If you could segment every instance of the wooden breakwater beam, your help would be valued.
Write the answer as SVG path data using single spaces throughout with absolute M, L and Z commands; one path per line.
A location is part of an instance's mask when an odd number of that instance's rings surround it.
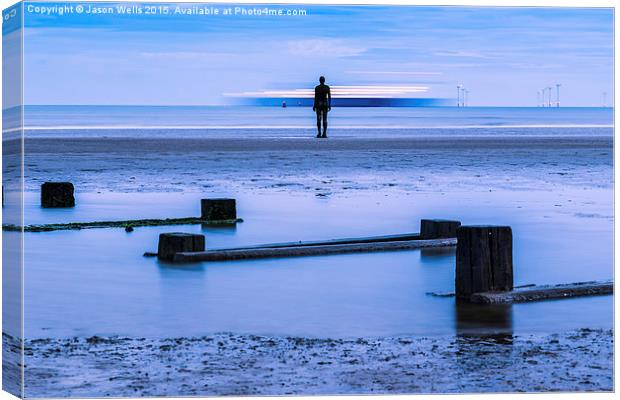
M 355 244 L 372 243 L 391 242 L 415 240 L 420 240 L 421 238 L 418 233 L 407 233 L 405 234 L 400 234 L 350 238 L 333 239 L 310 241 L 301 241 L 287 242 L 263 244 L 246 246 L 234 248 L 218 249 L 221 250 L 243 250 L 267 248 L 309 247 L 333 245 Z
M 471 295 L 470 300 L 473 303 L 488 304 L 500 304 L 526 302 L 553 299 L 570 298 L 580 296 L 608 295 L 613 294 L 613 281 L 590 281 L 565 284 L 549 285 L 538 285 L 521 288 L 506 292 L 495 292 L 475 293 Z
M 180 252 L 172 258 L 176 262 L 221 261 L 263 258 L 312 256 L 351 253 L 389 251 L 409 250 L 438 247 L 456 246 L 456 231 L 453 227 L 461 222 L 446 220 L 427 220 L 432 222 L 432 229 L 428 229 L 428 224 L 425 232 L 431 232 L 434 239 L 423 239 L 420 233 L 412 233 L 354 238 L 347 238 L 304 242 L 300 241 L 296 242 L 277 243 L 194 252 L 188 251 Z M 147 251 L 147 255 L 154 254 Z
M 236 205 L 234 199 L 202 199 L 201 203 L 202 213 L 201 217 L 190 217 L 155 219 L 146 219 L 103 221 L 79 222 L 40 224 L 35 224 L 23 226 L 11 224 L 2 224 L 2 231 L 45 232 L 64 230 L 98 229 L 107 228 L 123 228 L 130 233 L 134 228 L 141 227 L 200 224 L 205 225 L 225 226 L 243 222 L 243 219 L 236 217 Z M 65 196 L 69 191 L 69 186 L 62 190 L 63 194 L 59 197 L 55 191 L 59 184 L 66 184 L 47 182 L 41 186 L 42 207 L 60 207 L 60 204 L 71 204 L 70 200 Z M 66 202 L 58 202 L 60 198 L 67 198 Z M 72 188 L 72 183 L 65 182 Z M 205 209 L 205 203 L 208 204 Z
M 74 185 L 70 182 L 46 182 L 41 185 L 41 206 L 45 208 L 67 208 L 75 206 L 74 189 Z
M 3 224 L 2 229 L 5 231 L 44 232 L 64 230 L 98 229 L 109 228 L 126 228 L 130 227 L 134 228 L 141 227 L 166 226 L 175 225 L 193 225 L 197 224 L 216 225 L 224 224 L 225 225 L 243 221 L 239 219 L 232 221 L 206 221 L 196 217 L 186 217 L 184 218 L 150 219 L 132 220 L 103 221 L 83 222 L 65 223 L 37 224 L 22 226 L 10 224 Z
M 258 249 L 288 248 L 295 247 L 312 247 L 333 245 L 356 244 L 372 243 L 393 242 L 399 241 L 420 240 L 420 235 L 417 233 L 412 233 L 408 234 L 402 234 L 375 236 L 356 238 L 352 238 L 334 239 L 314 241 L 303 241 L 287 242 L 252 245 L 234 248 L 215 249 L 209 250 L 214 252 L 227 251 L 246 251 Z M 155 256 L 157 253 L 146 251 L 148 252 L 143 253 L 147 256 Z
M 180 252 L 199 252 L 205 250 L 205 236 L 200 234 L 192 234 L 186 233 L 174 232 L 172 233 L 164 233 L 160 234 L 159 239 L 157 257 L 161 260 L 172 261 L 175 255 Z
M 449 238 L 447 239 L 419 240 L 404 240 L 384 242 L 314 245 L 310 246 L 264 247 L 213 250 L 209 251 L 193 252 L 180 252 L 175 254 L 171 261 L 178 262 L 224 261 L 251 259 L 330 255 L 337 254 L 372 252 L 388 251 L 411 250 L 430 247 L 453 246 L 457 243 L 455 238 Z

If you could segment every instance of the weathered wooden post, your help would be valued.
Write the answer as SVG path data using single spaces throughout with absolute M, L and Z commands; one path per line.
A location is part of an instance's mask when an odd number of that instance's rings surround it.
M 420 231 L 421 239 L 429 239 L 452 238 L 456 237 L 456 233 L 457 229 L 461 226 L 461 222 L 454 220 L 432 219 L 422 219 L 421 224 Z
M 74 187 L 72 183 L 68 182 L 46 182 L 41 185 L 41 206 L 45 208 L 56 208 L 73 207 L 75 206 Z
M 512 233 L 510 226 L 461 226 L 457 231 L 456 274 L 455 290 L 457 298 L 463 300 L 469 300 L 472 293 L 487 292 L 496 292 L 509 291 L 513 289 Z
M 237 219 L 236 206 L 236 200 L 227 198 L 219 198 L 215 199 L 201 199 L 201 219 L 208 221 L 216 221 L 233 220 Z
M 172 260 L 175 254 L 179 252 L 196 252 L 205 250 L 205 236 L 200 234 L 180 233 L 177 232 L 173 233 L 163 233 L 159 235 L 158 251 L 157 258 L 164 260 Z

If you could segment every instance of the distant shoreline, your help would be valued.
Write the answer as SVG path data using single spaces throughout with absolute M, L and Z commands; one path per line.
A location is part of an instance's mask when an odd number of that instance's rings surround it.
M 221 151 L 256 152 L 261 151 L 328 151 L 350 151 L 413 150 L 417 151 L 432 150 L 453 151 L 491 149 L 505 150 L 506 148 L 545 151 L 567 149 L 590 149 L 594 148 L 609 149 L 613 148 L 613 136 L 603 135 L 566 136 L 562 137 L 554 136 L 500 135 L 491 137 L 469 136 L 403 136 L 395 137 L 367 136 L 361 137 L 335 136 L 325 141 L 316 140 L 313 136 L 284 137 L 270 136 L 242 137 L 238 136 L 188 137 L 152 137 L 144 136 L 140 137 L 118 136 L 103 137 L 95 135 L 91 136 L 28 137 L 24 138 L 30 154 L 53 152 L 57 154 L 68 153 L 123 153 L 129 151 L 139 154 L 147 152 L 151 154 L 173 152 L 181 152 L 185 154 Z M 12 141 L 5 141 L 8 150 Z M 56 146 L 59 140 L 63 140 L 61 147 Z
M 20 131 L 47 131 L 70 130 L 147 130 L 151 129 L 182 130 L 238 130 L 249 129 L 264 130 L 271 129 L 276 130 L 299 129 L 308 129 L 315 130 L 307 125 L 254 125 L 239 125 L 235 126 L 231 125 L 165 125 L 159 126 L 155 125 L 151 126 L 147 125 L 129 125 L 125 126 L 115 125 L 81 126 L 70 126 L 26 126 L 23 128 L 14 128 L 3 130 L 3 133 L 8 133 Z M 517 129 L 521 128 L 526 129 L 550 129 L 559 128 L 563 129 L 594 128 L 614 128 L 613 124 L 609 125 L 601 124 L 575 124 L 571 125 L 475 125 L 453 126 L 400 126 L 396 125 L 374 126 L 370 125 L 360 126 L 335 126 L 328 128 L 331 130 L 354 129 L 359 130 L 373 130 L 380 129 L 385 130 L 390 129 L 407 130 L 456 129 Z
M 85 108 L 89 108 L 94 107 L 99 108 L 103 107 L 112 108 L 280 108 L 280 105 L 266 106 L 230 104 L 226 105 L 212 105 L 190 104 L 170 105 L 122 104 L 31 104 L 22 105 L 27 108 L 56 108 L 69 107 L 74 108 L 78 107 Z M 569 109 L 614 109 L 614 106 L 563 106 L 559 107 L 519 106 L 495 106 L 491 105 L 458 107 L 454 105 L 449 106 L 407 107 L 354 107 L 340 106 L 337 108 L 402 108 L 425 109 L 461 109 L 465 108 L 474 109 Z M 23 106 L 7 107 L 6 109 L 17 109 Z M 300 108 L 305 108 L 292 105 L 289 107 Z

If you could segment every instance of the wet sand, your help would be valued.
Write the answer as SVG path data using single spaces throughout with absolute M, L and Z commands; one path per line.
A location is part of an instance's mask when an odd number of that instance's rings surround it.
M 361 394 L 588 391 L 613 391 L 613 336 L 611 331 L 582 329 L 562 334 L 513 336 L 400 337 L 344 339 L 314 339 L 290 337 L 220 334 L 194 338 L 153 339 L 116 337 L 104 338 L 100 337 L 27 340 L 26 396 L 35 397 L 166 396 L 337 394 Z M 4 335 L 5 344 L 12 339 Z
M 553 190 L 563 185 L 612 188 L 613 140 L 611 136 L 597 136 L 531 137 L 527 136 L 489 137 L 417 137 L 365 138 L 335 137 L 324 140 L 308 138 L 219 138 L 204 139 L 180 138 L 158 139 L 134 138 L 26 138 L 27 155 L 25 160 L 26 190 L 36 191 L 44 180 L 73 181 L 78 191 L 141 192 L 174 191 L 212 191 L 227 192 L 244 191 L 302 193 L 314 192 L 321 196 L 336 194 L 346 195 L 361 191 L 401 192 L 466 190 L 471 191 L 488 191 L 493 189 L 524 190 Z M 606 134 L 612 130 L 600 130 Z

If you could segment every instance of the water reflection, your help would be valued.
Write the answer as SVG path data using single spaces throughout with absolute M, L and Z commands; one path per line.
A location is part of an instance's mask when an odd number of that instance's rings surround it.
M 471 375 L 471 371 L 479 371 L 482 376 L 493 376 L 499 374 L 514 366 L 516 352 L 513 346 L 513 314 L 512 305 L 484 305 L 455 302 L 456 344 L 457 349 L 455 353 L 454 364 L 462 375 Z M 486 383 L 480 382 L 481 386 Z
M 202 232 L 205 234 L 232 235 L 231 236 L 236 234 L 237 228 L 237 223 L 231 223 L 229 224 L 201 224 Z
M 432 261 L 438 259 L 454 259 L 456 251 L 456 246 L 450 246 L 448 247 L 426 248 L 421 248 L 420 253 L 422 262 L 427 261 Z
M 457 337 L 469 339 L 491 340 L 502 343 L 512 343 L 513 329 L 513 312 L 511 304 L 492 305 L 484 304 L 474 304 L 459 302 L 455 302 L 455 313 L 456 333 Z
M 162 277 L 165 277 L 167 271 L 174 271 L 178 272 L 189 271 L 204 271 L 205 267 L 205 263 L 201 262 L 193 262 L 175 263 L 175 262 L 156 259 L 156 264 Z

